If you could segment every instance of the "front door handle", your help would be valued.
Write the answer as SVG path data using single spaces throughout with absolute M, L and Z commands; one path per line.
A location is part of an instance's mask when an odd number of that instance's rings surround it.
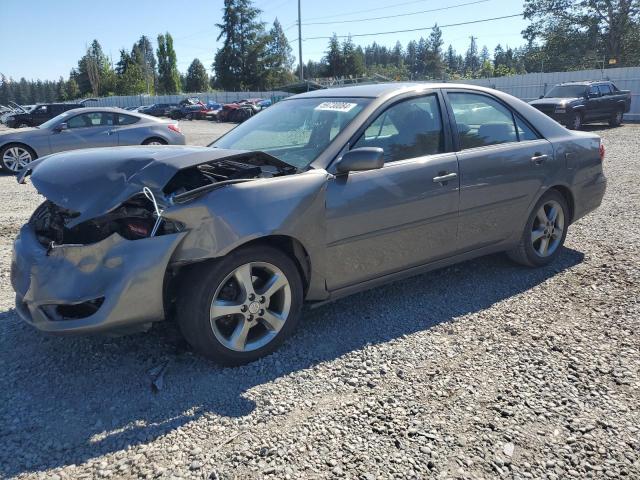
M 541 165 L 543 163 L 548 159 L 548 155 L 536 153 L 531 159 L 532 162 L 537 165 Z
M 445 183 L 456 178 L 457 178 L 457 173 L 453 172 L 454 173 L 450 173 L 434 177 L 433 178 L 433 183 Z

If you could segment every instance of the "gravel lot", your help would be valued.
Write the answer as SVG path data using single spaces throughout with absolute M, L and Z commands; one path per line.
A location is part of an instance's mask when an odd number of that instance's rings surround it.
M 556 265 L 534 271 L 512 265 L 501 255 L 487 257 L 366 292 L 307 313 L 298 332 L 276 354 L 243 368 L 220 368 L 186 351 L 172 324 L 160 324 L 147 333 L 119 338 L 60 338 L 41 335 L 21 322 L 14 311 L 9 276 L 11 241 L 40 200 L 31 186 L 18 186 L 12 177 L 0 177 L 1 261 L 0 318 L 0 477 L 63 479 L 102 478 L 415 478 L 640 478 L 640 158 L 640 124 L 614 129 L 592 128 L 606 138 L 606 170 L 610 183 L 602 208 L 571 227 L 566 246 Z M 206 144 L 225 126 L 200 122 L 181 122 L 191 143 Z M 152 389 L 152 373 L 165 367 L 161 390 Z

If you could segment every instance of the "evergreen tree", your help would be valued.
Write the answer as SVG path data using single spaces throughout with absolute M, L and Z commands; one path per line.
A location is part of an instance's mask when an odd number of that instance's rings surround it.
M 344 63 L 341 48 L 336 34 L 334 33 L 329 43 L 325 58 L 328 70 L 328 75 L 332 77 L 341 77 L 344 73 Z
M 151 42 L 147 36 L 142 35 L 138 41 L 132 47 L 131 57 L 136 59 L 144 76 L 147 87 L 147 92 L 152 94 L 155 90 L 157 85 L 157 79 L 156 68 L 157 62 Z
M 98 40 L 94 40 L 87 49 L 85 54 L 78 63 L 77 78 L 76 78 L 80 91 L 81 95 L 90 95 L 97 96 L 107 93 L 109 85 L 110 75 L 110 65 L 108 60 Z
M 253 6 L 251 0 L 224 0 L 222 24 L 216 24 L 221 29 L 217 40 L 223 39 L 223 45 L 216 53 L 213 66 L 217 85 L 228 90 L 262 88 L 266 81 L 264 64 L 268 39 L 264 29 L 264 24 L 258 19 L 261 11 Z
M 158 65 L 158 91 L 165 94 L 172 94 L 180 92 L 180 78 L 177 67 L 177 59 L 175 51 L 173 47 L 173 40 L 171 34 L 167 33 L 158 35 L 158 47 L 157 51 Z
M 411 40 L 407 45 L 406 51 L 405 62 L 406 67 L 409 73 L 410 79 L 415 79 L 417 74 L 417 43 L 415 40 Z
M 364 72 L 364 56 L 361 49 L 358 51 L 355 46 L 350 36 L 342 42 L 342 76 L 351 76 L 356 77 L 362 75 Z
M 478 54 L 478 50 L 475 37 L 472 36 L 470 40 L 470 45 L 466 53 L 464 61 L 464 72 L 467 77 L 473 78 L 476 74 L 480 67 L 480 62 Z
M 184 84 L 185 91 L 190 92 L 204 92 L 208 90 L 209 81 L 206 69 L 199 59 L 195 58 L 188 68 Z
M 291 71 L 294 61 L 291 48 L 279 20 L 276 18 L 268 35 L 268 41 L 266 47 L 265 65 L 266 71 L 266 82 L 268 88 L 274 88 L 291 82 L 295 79 Z
M 444 43 L 442 39 L 442 32 L 436 23 L 430 34 L 427 44 L 427 49 L 425 57 L 425 72 L 429 78 L 436 79 L 442 79 L 444 75 L 444 65 L 442 57 L 442 47 Z

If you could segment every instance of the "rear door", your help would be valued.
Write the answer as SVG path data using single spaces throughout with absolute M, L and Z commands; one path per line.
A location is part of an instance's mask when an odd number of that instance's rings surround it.
M 50 137 L 50 145 L 53 152 L 85 148 L 116 146 L 118 137 L 114 120 L 114 114 L 110 112 L 91 112 L 74 115 L 71 110 L 69 119 L 66 121 L 68 129 L 52 133 Z
M 603 98 L 598 86 L 594 84 L 589 87 L 588 93 L 588 97 L 586 103 L 585 115 L 584 116 L 585 120 L 596 120 L 602 118 L 605 114 L 606 109 L 605 104 L 606 100 Z
M 382 147 L 385 153 L 385 163 L 382 169 L 350 173 L 332 178 L 328 184 L 326 196 L 327 226 L 327 287 L 333 290 L 432 261 L 447 256 L 454 247 L 457 227 L 459 194 L 458 163 L 443 121 L 441 97 L 435 93 L 396 102 L 377 115 L 351 147 Z
M 598 88 L 601 95 L 601 102 L 602 108 L 601 112 L 602 118 L 608 118 L 612 116 L 616 109 L 616 102 L 611 88 L 609 84 L 599 84 Z
M 488 94 L 457 89 L 449 89 L 446 94 L 448 108 L 457 132 L 455 140 L 458 153 L 460 180 L 460 212 L 457 248 L 461 251 L 469 251 L 505 240 L 521 227 L 528 215 L 531 204 L 551 173 L 561 167 L 554 158 L 552 145 L 500 100 Z

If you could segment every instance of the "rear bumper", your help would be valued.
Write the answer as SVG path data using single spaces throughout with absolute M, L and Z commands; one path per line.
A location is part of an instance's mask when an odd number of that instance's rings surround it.
M 183 233 L 130 241 L 115 234 L 97 243 L 89 245 L 63 245 L 47 250 L 39 242 L 29 224 L 23 226 L 14 244 L 11 271 L 11 281 L 16 294 L 16 310 L 22 319 L 41 331 L 63 334 L 81 334 L 101 332 L 164 319 L 163 292 L 164 277 L 172 252 L 183 237 Z M 89 304 L 98 306 L 96 310 L 76 309 Z
M 574 213 L 573 220 L 574 222 L 596 209 L 601 205 L 604 196 L 606 192 L 607 180 L 603 173 L 591 180 L 579 186 L 575 191 L 576 201 L 575 200 L 576 210 Z

